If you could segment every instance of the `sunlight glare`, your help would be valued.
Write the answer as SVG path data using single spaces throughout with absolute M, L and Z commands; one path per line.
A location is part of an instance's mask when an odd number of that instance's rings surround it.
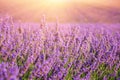
M 57 6 L 67 4 L 65 3 L 69 0 L 44 0 L 44 2 L 46 5 Z
M 56 3 L 65 2 L 67 0 L 44 0 L 47 2 Z

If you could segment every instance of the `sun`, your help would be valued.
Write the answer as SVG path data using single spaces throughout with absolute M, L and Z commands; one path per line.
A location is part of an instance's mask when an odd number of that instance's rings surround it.
M 57 3 L 66 2 L 68 0 L 45 0 L 46 2 Z
M 57 5 L 61 4 L 65 4 L 68 0 L 45 0 L 43 1 L 47 4 Z
M 44 5 L 53 7 L 57 7 L 56 8 L 61 6 L 62 7 L 66 6 L 68 4 L 66 3 L 70 1 L 67 0 L 45 0 L 43 1 Z

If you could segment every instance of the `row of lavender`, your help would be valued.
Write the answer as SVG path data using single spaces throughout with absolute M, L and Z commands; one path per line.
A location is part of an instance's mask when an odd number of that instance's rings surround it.
M 64 25 L 56 23 L 57 24 L 46 24 L 44 20 L 40 24 L 14 23 L 11 18 L 2 18 L 0 22 L 0 80 L 120 80 L 120 32 L 112 30 L 107 29 L 106 24 L 82 24 L 78 25 L 70 24 L 64 24 Z

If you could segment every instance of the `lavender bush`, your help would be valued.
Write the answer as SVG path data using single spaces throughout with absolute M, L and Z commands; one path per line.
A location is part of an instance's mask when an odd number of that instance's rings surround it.
M 41 23 L 40 24 L 13 22 L 12 18 L 8 17 L 4 18 L 1 18 L 0 23 L 0 80 L 120 80 L 120 32 L 116 30 L 112 30 L 114 29 L 115 24 L 109 26 L 113 29 L 108 28 L 109 24 L 72 24 L 46 23 L 45 19 L 43 18 Z M 120 25 L 118 24 L 117 24 L 118 28 Z

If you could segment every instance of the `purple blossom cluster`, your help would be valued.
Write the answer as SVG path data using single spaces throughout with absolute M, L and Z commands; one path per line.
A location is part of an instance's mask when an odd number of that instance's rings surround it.
M 0 80 L 120 80 L 120 31 L 114 30 L 115 23 L 114 25 L 106 24 L 98 24 L 100 23 L 94 24 L 68 24 L 50 23 L 46 23 L 46 22 L 43 17 L 41 24 L 31 23 L 13 22 L 12 18 L 11 17 L 7 17 L 5 18 L 1 18 L 0 21 Z M 118 28 L 120 25 L 116 24 Z

